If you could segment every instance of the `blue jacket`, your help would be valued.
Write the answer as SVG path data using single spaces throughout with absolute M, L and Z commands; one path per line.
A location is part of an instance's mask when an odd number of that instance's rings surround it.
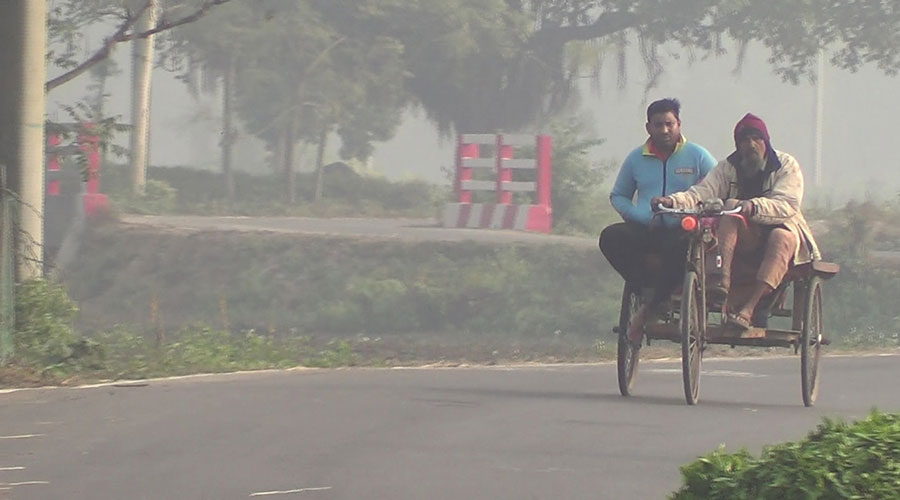
M 610 195 L 611 203 L 624 220 L 637 222 L 649 227 L 653 219 L 649 200 L 654 197 L 667 195 L 685 190 L 697 183 L 716 165 L 716 161 L 706 149 L 696 143 L 687 142 L 683 137 L 667 160 L 663 161 L 652 152 L 649 141 L 631 152 L 626 158 L 621 167 Z M 675 225 L 677 221 L 670 217 L 665 220 L 666 225 Z

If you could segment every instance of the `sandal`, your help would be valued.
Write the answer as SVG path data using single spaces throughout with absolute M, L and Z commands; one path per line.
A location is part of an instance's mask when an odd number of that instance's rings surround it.
M 726 324 L 733 326 L 742 330 L 747 330 L 751 328 L 751 322 L 750 318 L 734 313 L 729 313 L 727 316 Z

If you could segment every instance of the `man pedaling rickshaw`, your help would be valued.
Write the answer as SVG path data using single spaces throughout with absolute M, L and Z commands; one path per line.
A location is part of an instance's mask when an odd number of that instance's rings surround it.
M 722 161 L 699 183 L 684 191 L 654 198 L 651 203 L 654 208 L 660 205 L 670 208 L 686 209 L 723 199 L 726 210 L 741 206 L 740 215 L 722 217 L 717 228 L 718 247 L 722 267 L 707 274 L 707 295 L 713 300 L 728 304 L 726 323 L 736 328 L 747 329 L 753 326 L 765 326 L 766 315 L 753 315 L 761 300 L 777 288 L 788 271 L 793 266 L 821 259 L 821 255 L 808 224 L 800 211 L 804 189 L 804 178 L 796 158 L 772 147 L 766 125 L 758 116 L 748 113 L 737 124 L 734 130 L 736 151 Z

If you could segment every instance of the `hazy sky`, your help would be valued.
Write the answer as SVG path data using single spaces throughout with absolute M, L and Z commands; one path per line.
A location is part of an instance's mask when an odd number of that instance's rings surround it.
M 636 54 L 629 60 L 629 78 L 625 89 L 617 89 L 614 64 L 605 64 L 599 95 L 589 89 L 587 81 L 581 110 L 592 114 L 596 135 L 607 141 L 590 154 L 593 160 L 620 159 L 631 149 L 645 140 L 644 126 L 646 103 L 661 97 L 678 97 L 682 103 L 682 130 L 688 138 L 707 147 L 715 157 L 722 158 L 733 150 L 732 130 L 735 122 L 748 111 L 766 120 L 775 147 L 795 155 L 807 174 L 807 183 L 811 186 L 814 157 L 814 126 L 815 86 L 805 81 L 796 86 L 781 82 L 765 61 L 767 51 L 756 45 L 751 46 L 740 75 L 734 75 L 735 57 L 731 54 L 705 61 L 674 60 L 669 54 L 666 70 L 657 88 L 644 97 L 645 72 Z M 900 149 L 883 147 L 893 141 L 892 117 L 900 114 L 900 100 L 895 97 L 898 80 L 868 66 L 856 74 L 829 67 L 825 74 L 825 107 L 823 161 L 824 187 L 839 199 L 864 196 L 867 192 L 883 198 L 896 196 L 900 187 L 895 169 L 900 163 Z M 158 69 L 154 76 L 151 133 L 151 164 L 156 165 L 187 165 L 208 168 L 218 168 L 218 100 L 214 96 L 196 101 L 172 74 Z M 437 182 L 447 182 L 440 168 L 452 165 L 454 140 L 440 140 L 434 127 L 425 120 L 423 113 L 411 111 L 394 140 L 377 145 L 372 167 L 392 178 L 415 177 Z M 121 45 L 114 54 L 123 70 L 110 85 L 109 111 L 129 121 L 130 46 Z M 66 116 L 58 111 L 58 103 L 69 103 L 83 95 L 89 78 L 85 75 L 49 94 L 48 107 L 51 116 Z M 252 137 L 243 136 L 238 148 L 238 168 L 263 172 L 265 163 L 262 148 Z M 338 159 L 333 151 L 330 160 Z

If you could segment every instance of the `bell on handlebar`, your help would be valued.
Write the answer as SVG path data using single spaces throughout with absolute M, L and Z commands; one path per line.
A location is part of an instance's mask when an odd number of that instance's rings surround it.
M 720 212 L 724 210 L 725 206 L 724 202 L 719 198 L 714 198 L 700 202 L 701 211 L 709 213 L 716 212 Z

